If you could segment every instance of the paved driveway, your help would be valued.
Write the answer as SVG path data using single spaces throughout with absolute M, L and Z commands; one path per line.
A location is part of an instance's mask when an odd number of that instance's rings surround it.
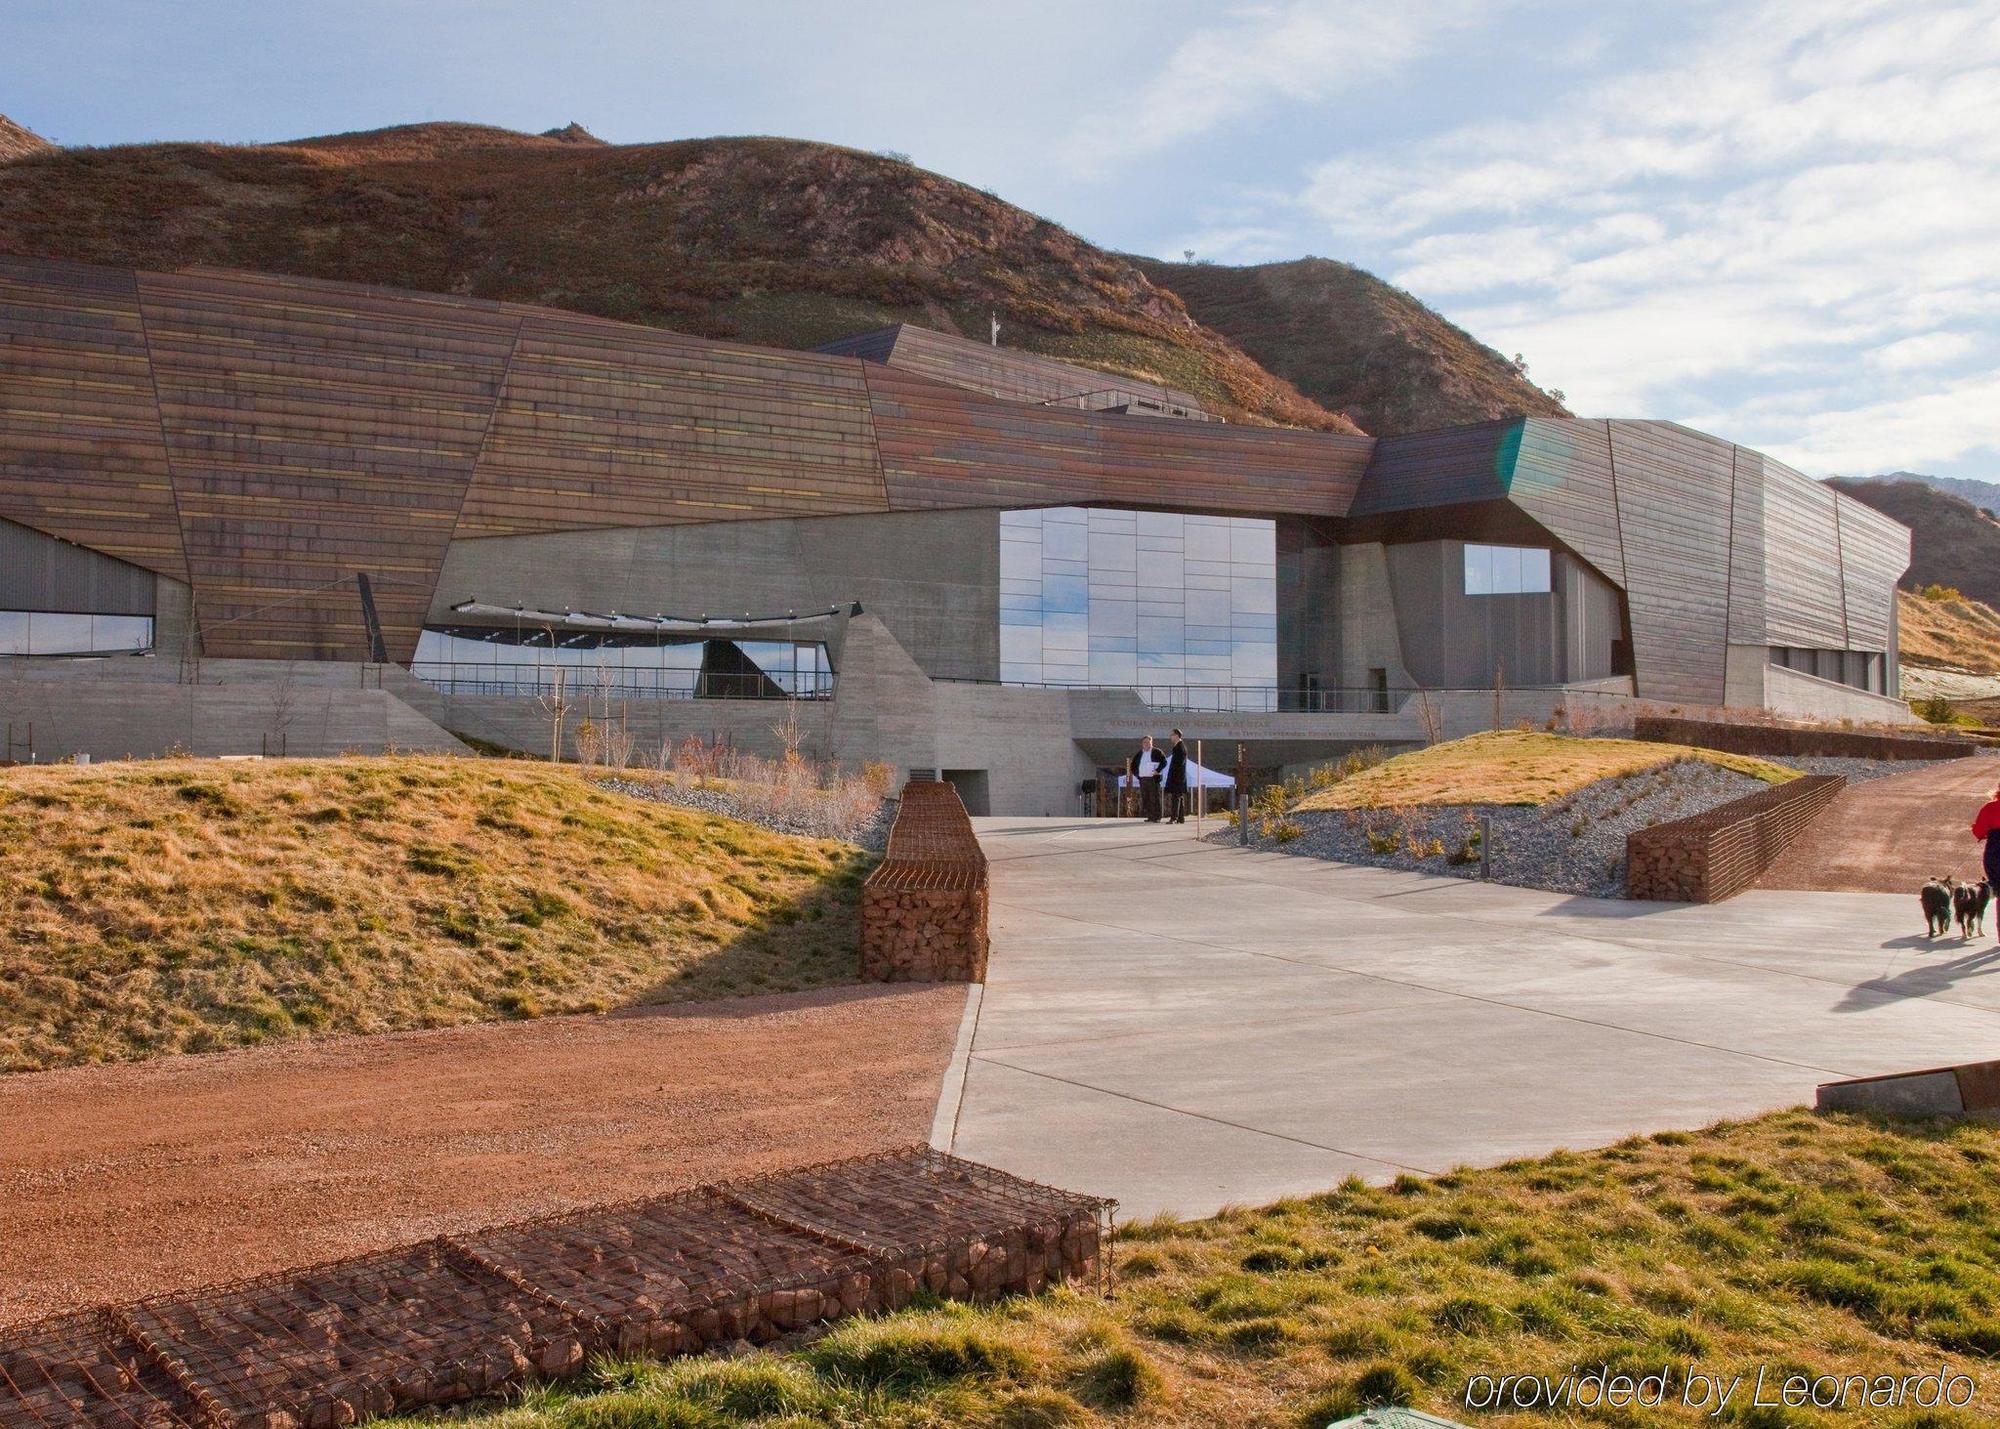
M 1689 1126 L 1806 1102 L 1823 1079 L 2000 1056 L 2000 946 L 1924 941 L 1913 896 L 1755 891 L 1713 908 L 1594 900 L 1195 843 L 1188 829 L 1072 819 L 979 819 L 994 875 L 992 961 L 964 1062 L 948 1083 L 936 1137 L 962 1155 L 1055 1184 L 1119 1197 L 1127 1217 L 1167 1209 L 1187 1216 L 1329 1187 L 1352 1173 L 1371 1180 L 1609 1142 L 1634 1132 Z

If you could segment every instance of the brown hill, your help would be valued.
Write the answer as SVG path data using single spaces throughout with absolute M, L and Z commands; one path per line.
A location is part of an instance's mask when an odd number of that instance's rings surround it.
M 1933 585 L 1955 588 L 1976 601 L 2000 608 L 2000 523 L 1964 499 L 1916 480 L 1833 478 L 1829 484 L 1910 527 L 1912 534 L 1912 564 L 1900 583 L 1907 589 L 1920 590 Z
M 1182 388 L 1235 419 L 1348 431 L 1353 424 L 1313 402 L 1191 317 L 1178 296 L 1153 284 L 1130 262 L 995 197 L 894 158 L 780 138 L 727 138 L 625 146 L 602 144 L 580 130 L 531 135 L 467 124 L 427 124 L 258 146 L 163 144 L 40 152 L 0 166 L 0 252 L 166 269 L 205 264 L 376 283 L 551 305 L 698 334 L 804 348 L 894 320 L 985 338 L 989 312 L 999 314 L 1008 344 Z
M 0 114 L 0 163 L 53 149 L 53 145 L 41 136 Z
M 1229 338 L 1269 371 L 1292 382 L 1308 397 L 1353 419 L 1366 432 L 1382 435 L 1515 415 L 1568 416 L 1560 399 L 1530 383 L 1515 365 L 1408 294 L 1347 263 L 1310 257 L 1294 261 L 1242 267 L 1133 260 L 1149 278 L 1179 295 L 1197 320 Z
M 1907 664 L 1940 667 L 1985 674 L 2000 673 L 2000 613 L 1988 605 L 1937 585 L 1922 593 L 1906 590 L 1898 591 L 1898 638 L 1900 658 Z

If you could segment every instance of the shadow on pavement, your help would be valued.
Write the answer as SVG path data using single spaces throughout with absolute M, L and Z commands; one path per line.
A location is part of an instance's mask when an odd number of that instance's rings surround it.
M 1878 1005 L 1881 997 L 1919 998 L 1947 990 L 1967 980 L 2000 973 L 2000 947 L 1989 948 L 1945 962 L 1921 965 L 1889 977 L 1870 979 L 1851 988 L 1835 1008 L 1835 1012 L 1854 1012 L 1866 1010 Z

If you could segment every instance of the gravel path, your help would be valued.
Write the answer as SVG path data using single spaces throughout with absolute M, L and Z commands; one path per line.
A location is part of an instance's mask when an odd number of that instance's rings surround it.
M 962 986 L 839 990 L 424 1032 L 334 1038 L 259 1049 L 0 1078 L 0 1324 L 107 1298 L 127 1299 L 404 1243 L 440 1233 L 673 1189 L 699 1181 L 833 1159 L 926 1139 L 966 998 Z
M 1981 876 L 1981 845 L 1970 837 L 1969 825 L 2000 782 L 2000 757 L 1977 755 L 1964 759 L 1895 766 L 1890 777 L 1850 785 L 1770 867 L 1757 884 L 1762 888 L 1828 891 L 1864 891 L 1910 894 L 1913 920 L 1916 890 L 1930 877 L 1948 873 L 1975 879 Z
M 631 796 L 736 818 L 777 832 L 808 837 L 840 839 L 877 852 L 885 848 L 895 803 L 885 799 L 870 819 L 858 828 L 846 825 L 836 816 L 829 800 L 827 805 L 774 811 L 745 800 L 726 788 L 705 788 L 653 780 L 639 780 L 610 777 L 599 781 L 603 787 Z
M 1252 837 L 1259 847 L 1329 860 L 1415 870 L 1468 878 L 1480 877 L 1475 831 L 1479 814 L 1486 814 L 1492 835 L 1492 879 L 1511 885 L 1599 897 L 1623 897 L 1626 835 L 1639 829 L 1694 815 L 1770 786 L 1701 760 L 1686 759 L 1652 770 L 1600 781 L 1543 808 L 1503 805 L 1432 806 L 1405 811 L 1293 813 L 1290 817 L 1305 833 L 1287 843 Z M 1935 764 L 1824 757 L 1790 757 L 1771 761 L 1813 773 L 1837 773 L 1857 783 L 1931 767 Z M 1234 830 L 1210 836 L 1213 842 L 1234 842 Z M 1394 838 L 1394 851 L 1379 846 Z

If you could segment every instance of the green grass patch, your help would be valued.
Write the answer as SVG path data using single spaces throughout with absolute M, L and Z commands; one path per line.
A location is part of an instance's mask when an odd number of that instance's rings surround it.
M 1564 1423 L 1838 1426 L 1972 1426 L 2000 1390 L 2000 1231 L 1994 1230 L 2000 1129 L 1970 1124 L 1893 1123 L 1792 1112 L 1710 1128 L 1374 1188 L 1355 1180 L 1317 1196 L 1195 1222 L 1145 1221 L 1121 1236 L 1116 1297 L 1070 1291 L 982 1308 L 946 1304 L 838 1327 L 805 1350 L 734 1360 L 604 1368 L 594 1385 L 473 1418 L 478 1429 L 652 1429 L 656 1426 L 1254 1425 L 1304 1429 L 1377 1405 L 1406 1404 L 1483 1426 Z M 1574 1366 L 1754 1377 L 1758 1366 L 1818 1376 L 1931 1374 L 1943 1362 L 1974 1376 L 1981 1389 L 1972 1411 L 1898 1414 L 1737 1407 L 1719 1420 L 1680 1404 L 1625 1417 L 1476 1413 L 1461 1401 L 1472 1374 L 1563 1375 Z

